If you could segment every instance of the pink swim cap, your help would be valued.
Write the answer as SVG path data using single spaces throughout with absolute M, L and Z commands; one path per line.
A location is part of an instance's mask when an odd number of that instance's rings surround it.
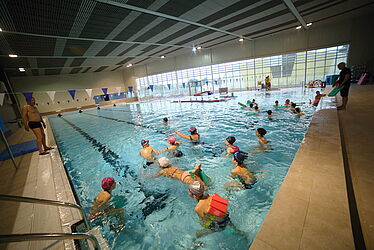
M 169 136 L 168 138 L 168 142 L 172 144 L 176 142 L 176 138 L 173 136 Z
M 102 184 L 101 186 L 104 191 L 105 189 L 105 191 L 110 189 L 115 182 L 114 178 L 110 177 L 106 177 L 102 179 Z

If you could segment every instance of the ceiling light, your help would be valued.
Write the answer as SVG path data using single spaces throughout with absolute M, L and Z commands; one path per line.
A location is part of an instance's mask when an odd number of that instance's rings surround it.
M 239 42 L 243 42 L 244 40 L 245 39 L 241 38 L 240 37 Z
M 197 47 L 198 51 L 199 50 L 203 48 L 200 46 Z
M 18 55 L 13 54 L 9 54 L 9 57 L 14 58 L 18 57 Z
M 21 72 L 25 72 L 25 69 L 23 68 L 19 68 L 20 73 Z
M 311 26 L 312 25 L 311 21 L 310 23 L 307 23 L 306 26 Z
M 197 52 L 195 51 L 197 50 L 195 46 L 193 46 L 192 49 L 193 52 Z
M 165 58 L 165 56 L 161 56 L 161 59 Z
M 0 32 L 2 32 L 2 29 L 0 27 Z
M 301 29 L 302 26 L 297 26 L 296 29 L 298 29 L 296 30 Z
M 131 63 L 126 66 L 127 67 L 131 67 L 133 65 Z

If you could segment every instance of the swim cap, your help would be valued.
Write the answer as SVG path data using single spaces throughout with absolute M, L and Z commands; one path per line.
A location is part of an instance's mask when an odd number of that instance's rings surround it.
M 145 145 L 149 145 L 149 140 L 144 139 L 142 140 L 141 141 L 141 145 L 144 146 Z
M 296 103 L 293 103 L 292 101 L 291 106 L 291 107 L 295 108 L 296 107 Z
M 115 182 L 114 178 L 112 177 L 106 177 L 102 179 L 102 186 L 101 184 L 102 189 L 106 191 L 110 189 Z
M 166 117 L 164 118 L 163 119 L 164 122 L 168 122 L 168 118 Z
M 196 127 L 189 127 L 191 128 L 187 131 L 193 133 L 197 132 L 197 131 Z
M 201 196 L 203 195 L 205 190 L 204 186 L 201 182 L 197 181 L 195 181 L 191 183 L 188 186 L 188 191 L 192 193 L 190 194 L 197 196 Z
M 161 166 L 159 167 L 165 168 L 169 167 L 171 164 L 168 158 L 164 157 L 162 157 L 158 159 L 158 164 Z
M 271 109 L 270 111 L 269 109 L 267 112 L 268 115 L 271 115 L 272 113 Z
M 239 151 L 237 153 L 236 151 L 233 155 L 234 160 L 237 162 L 239 163 L 237 164 L 242 164 L 246 158 L 248 158 L 247 154 L 243 152 Z
M 173 136 L 169 136 L 168 138 L 168 142 L 172 144 L 174 144 L 176 142 L 176 138 Z
M 298 113 L 301 112 L 300 108 L 298 107 L 296 109 L 295 107 L 295 111 Z
M 257 130 L 260 135 L 263 136 L 268 132 L 263 128 L 258 128 Z
M 235 143 L 236 139 L 235 137 L 231 136 L 230 136 L 226 138 L 226 141 L 230 144 L 231 144 Z

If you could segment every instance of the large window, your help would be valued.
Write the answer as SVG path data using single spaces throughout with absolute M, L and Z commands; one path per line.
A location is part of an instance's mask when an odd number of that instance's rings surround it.
M 216 91 L 221 87 L 226 87 L 230 90 L 246 90 L 255 89 L 259 84 L 263 83 L 266 76 L 270 76 L 273 87 L 283 87 L 300 86 L 311 80 L 325 80 L 326 75 L 338 74 L 337 63 L 342 62 L 346 62 L 349 48 L 349 45 L 342 45 L 333 47 L 288 54 L 223 63 L 187 69 L 152 75 L 136 79 L 139 97 L 154 96 L 190 95 L 207 90 Z

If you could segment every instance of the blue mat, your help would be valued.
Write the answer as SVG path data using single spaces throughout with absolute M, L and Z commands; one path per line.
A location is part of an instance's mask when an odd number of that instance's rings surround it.
M 36 140 L 31 140 L 33 141 L 29 141 L 18 144 L 12 145 L 10 145 L 10 148 L 14 156 L 15 157 L 29 153 L 33 152 L 38 151 L 38 149 L 36 144 Z M 8 151 L 6 149 L 0 153 L 0 161 L 2 161 L 6 160 L 10 158 Z

